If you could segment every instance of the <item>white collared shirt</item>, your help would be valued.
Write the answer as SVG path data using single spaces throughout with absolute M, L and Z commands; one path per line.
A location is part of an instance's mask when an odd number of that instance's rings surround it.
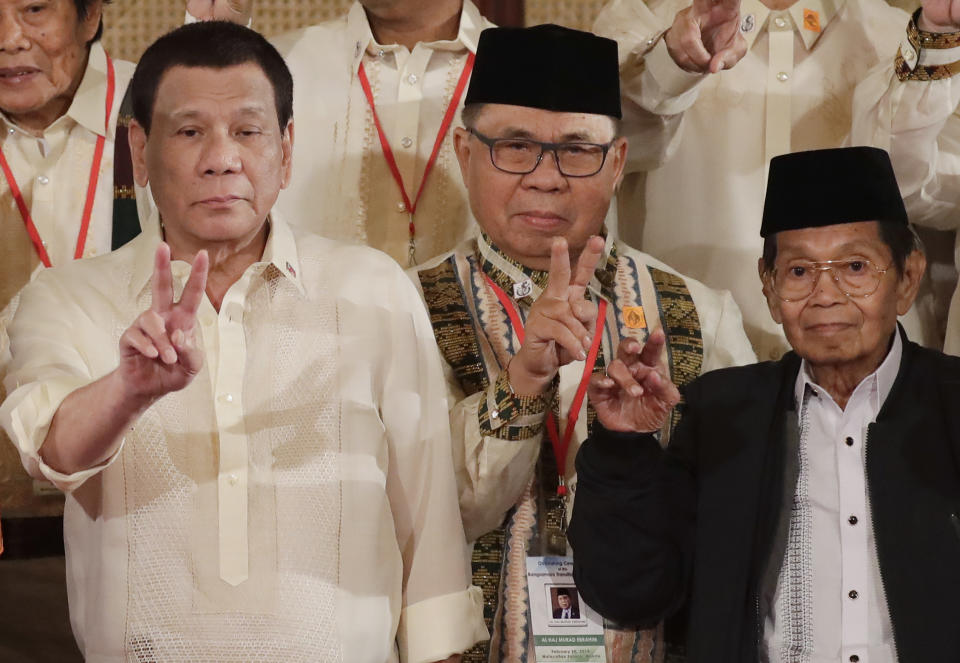
M 807 361 L 803 361 L 794 387 L 801 430 L 799 474 L 786 554 L 772 608 L 772 613 L 765 626 L 764 638 L 770 663 L 831 663 L 853 661 L 864 663 L 897 663 L 896 650 L 878 560 L 871 516 L 866 471 L 868 425 L 876 420 L 898 374 L 902 353 L 900 334 L 895 332 L 891 348 L 881 365 L 855 388 L 842 411 L 826 390 L 813 381 Z
M 401 45 L 379 45 L 374 38 L 361 3 L 355 2 L 344 17 L 293 32 L 271 40 L 285 57 L 294 77 L 295 150 L 292 182 L 278 199 L 278 209 L 308 230 L 333 238 L 363 243 L 388 253 L 405 267 L 413 266 L 408 259 L 409 222 L 402 196 L 385 160 L 370 109 L 356 73 L 362 61 L 375 98 L 376 110 L 412 203 L 418 190 L 442 122 L 469 53 L 475 51 L 480 32 L 493 24 L 483 19 L 473 2 L 465 0 L 456 39 L 417 44 L 412 51 Z M 466 193 L 453 149 L 451 128 L 447 133 L 415 213 L 416 260 L 422 261 L 446 251 L 474 234 L 476 226 L 469 211 Z M 452 127 L 462 126 L 458 107 Z
M 758 0 L 743 0 L 740 6 L 742 33 L 750 48 L 733 69 L 714 75 L 696 75 L 681 70 L 671 58 L 660 35 L 672 24 L 676 12 L 689 4 L 688 0 L 611 0 L 598 17 L 593 30 L 619 41 L 624 109 L 624 133 L 631 139 L 628 173 L 619 194 L 619 233 L 624 240 L 712 287 L 731 291 L 743 314 L 745 327 L 760 360 L 776 358 L 789 348 L 779 326 L 771 318 L 757 278 L 756 261 L 763 249 L 759 231 L 764 199 L 766 160 L 775 153 L 843 146 L 848 140 L 854 108 L 854 90 L 875 64 L 891 60 L 909 19 L 906 13 L 880 0 L 798 0 L 789 10 L 771 11 Z
M 114 135 L 119 108 L 134 69 L 133 63 L 113 60 L 116 84 L 108 132 L 105 128 L 107 80 L 106 54 L 98 41 L 90 47 L 86 71 L 66 113 L 55 121 L 38 136 L 19 128 L 7 115 L 0 113 L 3 152 L 52 263 L 59 266 L 73 260 L 98 136 L 106 138 L 90 225 L 84 248 L 83 258 L 110 252 L 111 246 L 113 206 Z M 0 256 L 0 310 L 4 307 L 16 292 L 41 265 L 5 177 L 0 173 Z
M 127 660 L 136 651 L 162 661 L 226 660 L 425 663 L 466 649 L 484 636 L 479 591 L 470 587 L 468 557 L 457 501 L 442 371 L 430 324 L 416 291 L 395 263 L 377 252 L 293 232 L 274 214 L 264 255 L 227 290 L 218 313 L 205 296 L 197 316 L 205 365 L 188 387 L 160 398 L 135 422 L 117 453 L 101 466 L 66 476 L 45 465 L 38 453 L 58 406 L 71 392 L 105 375 L 118 365 L 118 337 L 151 302 L 150 280 L 157 233 L 149 230 L 115 253 L 42 272 L 24 292 L 10 331 L 13 358 L 0 419 L 29 467 L 68 491 L 64 523 L 71 622 L 86 660 Z M 182 289 L 190 267 L 180 260 L 171 265 L 177 293 Z

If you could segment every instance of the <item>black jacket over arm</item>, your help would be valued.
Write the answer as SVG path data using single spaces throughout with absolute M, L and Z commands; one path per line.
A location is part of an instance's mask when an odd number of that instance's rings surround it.
M 801 361 L 790 352 L 782 360 L 706 373 L 687 388 L 684 415 L 668 450 L 662 451 L 653 436 L 612 433 L 596 425 L 593 437 L 581 447 L 577 460 L 578 486 L 568 537 L 574 552 L 576 585 L 584 599 L 604 616 L 622 624 L 648 626 L 671 614 L 689 597 L 690 605 L 688 652 L 691 663 L 756 662 L 761 634 L 759 586 L 772 567 L 774 580 L 781 561 L 774 552 L 784 497 L 785 431 L 793 406 L 793 389 Z M 905 341 L 902 362 L 894 385 L 866 439 L 867 485 L 879 562 L 900 662 L 960 661 L 960 360 Z

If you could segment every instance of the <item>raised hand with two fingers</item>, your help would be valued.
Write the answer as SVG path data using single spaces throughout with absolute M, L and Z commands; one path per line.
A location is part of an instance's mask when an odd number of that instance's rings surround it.
M 573 361 L 585 359 L 591 343 L 597 316 L 597 305 L 585 297 L 586 288 L 603 253 L 604 239 L 595 235 L 589 239 L 572 271 L 567 242 L 563 237 L 553 239 L 548 285 L 531 309 L 525 325 L 523 342 L 520 349 L 510 362 L 508 370 L 511 385 L 516 393 L 526 395 L 542 393 L 551 383 L 560 367 Z
M 197 342 L 195 331 L 197 312 L 204 296 L 209 263 L 207 251 L 200 251 L 195 257 L 189 277 L 178 301 L 174 301 L 173 283 L 169 245 L 161 243 L 156 250 L 152 286 L 152 303 L 149 309 L 140 314 L 120 338 L 120 363 L 117 370 L 119 375 L 131 393 L 150 401 L 156 400 L 167 393 L 184 389 L 202 368 L 203 354 Z
M 611 431 L 651 433 L 662 429 L 671 411 L 681 399 L 680 393 L 669 377 L 662 359 L 662 352 L 666 339 L 662 329 L 657 329 L 652 332 L 643 346 L 634 339 L 624 339 L 620 344 L 617 358 L 608 366 L 606 375 L 596 374 L 591 379 L 588 392 L 590 401 L 604 427 Z

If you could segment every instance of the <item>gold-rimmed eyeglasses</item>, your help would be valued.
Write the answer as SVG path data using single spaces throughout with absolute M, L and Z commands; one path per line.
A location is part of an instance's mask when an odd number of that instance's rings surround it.
M 878 289 L 881 279 L 890 267 L 880 268 L 868 259 L 860 258 L 820 261 L 792 261 L 781 267 L 775 267 L 771 274 L 771 279 L 773 290 L 781 300 L 789 302 L 803 300 L 812 294 L 822 273 L 828 271 L 842 293 L 851 298 L 866 297 L 872 294 Z
M 521 138 L 494 138 L 486 136 L 471 128 L 469 132 L 489 148 L 492 163 L 497 169 L 507 173 L 524 175 L 533 172 L 540 164 L 545 152 L 552 152 L 561 174 L 567 177 L 589 177 L 595 175 L 602 169 L 608 152 L 616 139 L 604 144 L 577 141 L 560 143 L 544 142 Z

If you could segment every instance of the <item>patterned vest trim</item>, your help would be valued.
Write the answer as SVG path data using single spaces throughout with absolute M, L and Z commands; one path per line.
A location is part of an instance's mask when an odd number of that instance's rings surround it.
M 128 86 L 119 110 L 116 126 L 114 148 L 114 179 L 113 223 L 111 249 L 116 250 L 137 236 L 141 230 L 136 201 L 132 163 L 128 138 L 129 125 L 133 115 L 131 90 L 132 86 Z
M 667 339 L 667 347 L 671 378 L 680 390 L 700 375 L 703 361 L 703 343 L 699 318 L 692 298 L 682 278 L 678 276 L 652 267 L 648 267 L 657 292 L 660 316 Z M 661 441 L 666 444 L 670 434 L 676 427 L 682 415 L 682 403 L 672 411 L 670 424 L 665 432 L 666 438 Z

